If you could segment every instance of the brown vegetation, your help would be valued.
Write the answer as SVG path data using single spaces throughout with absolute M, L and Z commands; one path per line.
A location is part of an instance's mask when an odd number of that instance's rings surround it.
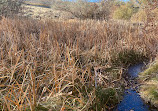
M 109 0 L 104 1 L 97 3 L 91 3 L 83 0 L 79 0 L 75 2 L 62 1 L 56 2 L 55 1 L 55 6 L 54 4 L 55 9 L 60 10 L 71 13 L 71 14 L 77 18 L 82 19 L 97 19 L 108 20 L 110 17 L 111 11 L 111 7 L 113 3 L 113 1 Z
M 0 3 L 0 16 L 12 16 L 19 13 L 21 10 L 21 4 L 20 0 L 1 0 Z
M 34 6 L 28 6 L 30 12 L 27 12 L 24 8 L 24 13 L 30 15 L 32 18 L 17 17 L 9 16 L 13 14 L 18 14 L 21 8 L 21 5 L 15 5 L 19 2 L 6 0 L 5 4 L 0 5 L 0 9 L 6 9 L 1 11 L 0 24 L 0 110 L 10 110 L 29 111 L 42 110 L 46 111 L 51 110 L 96 110 L 100 111 L 105 109 L 112 110 L 122 98 L 122 93 L 127 84 L 123 77 L 124 76 L 125 68 L 132 64 L 155 58 L 158 53 L 158 24 L 156 23 L 157 19 L 157 7 L 153 4 L 148 4 L 151 6 L 143 8 L 143 12 L 137 10 L 133 10 L 133 3 L 121 3 L 117 6 L 110 7 L 113 2 L 109 1 L 100 3 L 78 2 L 62 2 L 64 7 L 58 6 L 59 13 L 65 11 L 79 19 L 67 20 L 47 19 L 52 17 L 52 13 L 56 13 L 51 7 L 50 3 L 44 0 L 33 2 L 26 2 Z M 143 79 L 151 75 L 150 79 L 155 81 L 145 81 L 145 85 L 140 86 L 141 96 L 148 102 L 150 98 L 153 105 L 157 106 L 157 93 L 155 89 L 157 83 L 155 71 L 157 64 L 148 69 L 143 74 L 147 74 L 141 79 Z M 133 14 L 136 13 L 131 19 L 144 18 L 145 23 L 135 23 L 135 24 L 123 21 L 116 21 L 109 19 L 115 8 L 118 8 L 123 5 L 125 6 L 120 11 L 121 17 L 130 19 Z M 42 18 L 42 20 L 35 20 L 34 18 Z M 138 17 L 139 14 L 145 17 Z M 126 9 L 128 9 L 127 13 L 124 13 Z M 145 99 L 147 95 L 149 98 Z M 63 15 L 67 16 L 64 12 Z M 58 18 L 56 15 L 53 17 Z M 7 4 L 9 1 L 10 5 Z
M 33 110 L 39 110 L 38 108 L 45 109 L 44 107 L 49 109 L 64 110 L 72 109 L 77 110 L 95 109 L 97 105 L 95 104 L 100 102 L 100 106 L 109 109 L 115 107 L 116 103 L 120 101 L 120 96 L 118 92 L 122 90 L 121 86 L 123 85 L 122 70 L 123 66 L 140 61 L 144 58 L 151 58 L 156 56 L 158 49 L 157 26 L 155 26 L 155 30 L 142 29 L 138 27 L 133 28 L 129 25 L 125 24 L 113 23 L 102 21 L 89 20 L 79 21 L 75 20 L 67 21 L 40 21 L 22 18 L 10 19 L 3 17 L 0 23 L 0 66 L 0 105 L 2 110 L 26 110 L 30 109 Z M 95 73 L 97 69 L 102 70 L 98 73 L 102 73 L 99 77 L 100 82 L 96 84 L 105 84 L 103 86 L 107 98 L 103 100 L 99 100 L 103 98 L 101 97 L 96 98 L 94 85 L 95 81 Z M 107 92 L 111 92 L 109 96 Z M 57 101 L 59 102 L 52 102 Z

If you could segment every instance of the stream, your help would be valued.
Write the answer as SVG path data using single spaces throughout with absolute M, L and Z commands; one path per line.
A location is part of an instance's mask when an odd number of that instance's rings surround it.
M 137 85 L 136 80 L 134 80 L 137 76 L 138 78 L 138 74 L 141 72 L 144 65 L 145 64 L 139 63 L 141 64 L 136 64 L 132 66 L 131 65 L 128 69 L 128 72 L 127 73 L 129 77 L 129 81 L 134 81 L 134 84 L 133 82 L 129 83 L 129 88 L 125 90 L 124 97 L 123 95 L 123 100 L 119 103 L 117 107 L 114 111 L 150 111 L 149 108 L 149 106 L 145 104 L 141 97 L 140 96 L 137 92 L 136 89 L 138 88 L 133 86 L 133 85 Z

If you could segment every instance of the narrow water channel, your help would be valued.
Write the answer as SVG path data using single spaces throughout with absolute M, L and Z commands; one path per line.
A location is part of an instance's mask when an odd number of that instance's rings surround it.
M 149 111 L 149 106 L 145 104 L 143 100 L 141 98 L 139 94 L 137 93 L 136 88 L 134 88 L 133 84 L 128 84 L 130 85 L 129 88 L 130 89 L 126 89 L 124 95 L 123 99 L 119 105 L 118 103 L 117 109 L 113 110 L 116 111 Z M 138 77 L 138 74 L 142 71 L 142 67 L 145 65 L 141 63 L 139 64 L 137 64 L 129 67 L 128 70 L 129 79 L 132 81 L 133 80 L 137 77 Z

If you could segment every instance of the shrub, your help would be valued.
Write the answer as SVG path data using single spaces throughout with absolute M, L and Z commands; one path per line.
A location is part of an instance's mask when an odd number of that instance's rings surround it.
M 126 4 L 121 6 L 117 9 L 114 11 L 113 18 L 116 19 L 120 19 L 129 20 L 133 14 L 137 12 L 138 8 L 136 6 L 135 8 L 133 4 L 129 2 L 129 3 Z

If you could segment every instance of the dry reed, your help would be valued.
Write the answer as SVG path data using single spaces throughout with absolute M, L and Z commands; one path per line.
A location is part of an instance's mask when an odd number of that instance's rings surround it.
M 74 20 L 64 21 L 40 21 L 22 18 L 9 19 L 3 17 L 0 23 L 0 93 L 0 109 L 5 110 L 19 110 L 19 111 L 31 109 L 32 111 L 37 110 L 37 106 L 42 105 L 50 109 L 54 109 L 63 111 L 68 109 L 79 110 L 88 110 L 95 100 L 94 73 L 94 69 L 101 70 L 102 75 L 100 79 L 103 83 L 105 88 L 120 88 L 120 86 L 116 84 L 116 81 L 121 81 L 122 68 L 120 67 L 130 63 L 127 61 L 121 62 L 120 54 L 125 55 L 125 58 L 139 60 L 143 57 L 150 58 L 154 57 L 158 51 L 158 39 L 156 31 L 146 32 L 140 27 L 133 27 L 125 23 L 124 24 L 114 23 L 108 23 L 104 21 L 87 20 L 81 21 Z M 114 63 L 116 73 L 111 73 L 106 70 L 113 66 Z M 105 106 L 109 108 L 114 106 Z M 133 52 L 129 55 L 127 54 Z M 116 62 L 118 62 L 118 66 Z

